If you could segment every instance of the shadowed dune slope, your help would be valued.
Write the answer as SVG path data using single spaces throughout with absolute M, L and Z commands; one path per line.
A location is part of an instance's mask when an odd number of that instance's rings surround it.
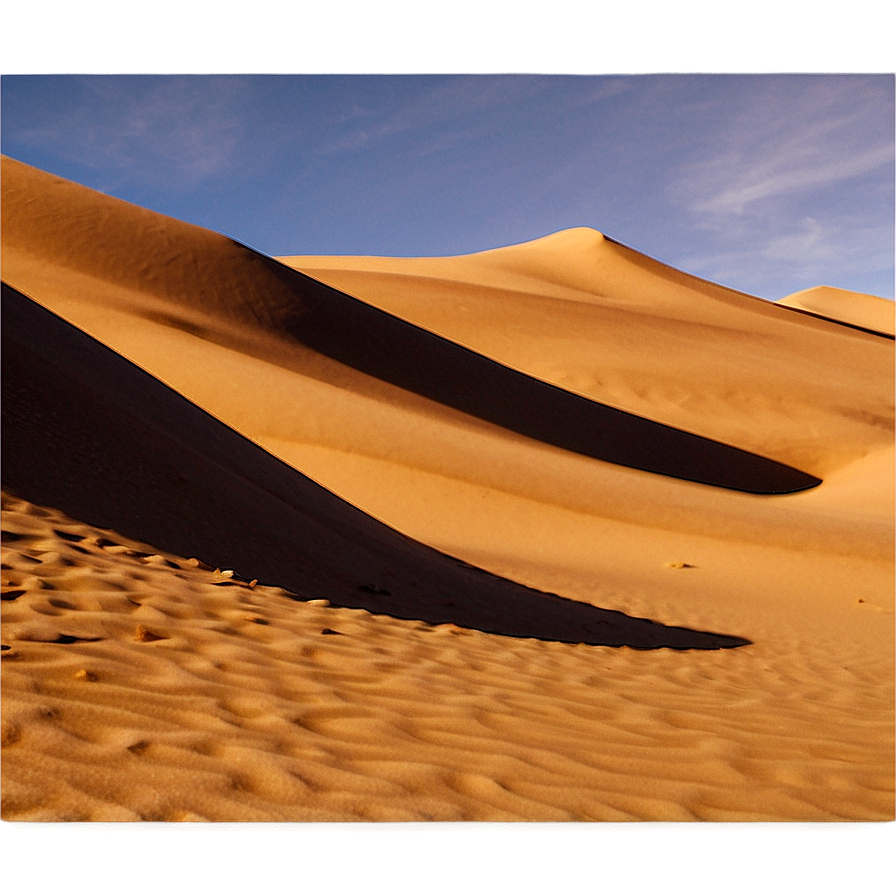
M 327 597 L 333 604 L 435 623 L 449 622 L 494 633 L 592 644 L 711 649 L 744 645 L 743 639 L 673 628 L 527 589 L 451 559 L 383 526 L 276 459 L 123 358 L 4 284 L 3 289 L 3 485 L 22 498 L 62 509 L 73 516 L 183 555 L 197 555 L 207 562 L 238 569 L 243 575 L 283 585 L 308 597 Z
M 784 494 L 818 486 L 820 478 L 777 461 L 599 403 L 529 376 L 365 303 L 223 237 L 166 218 L 4 159 L 4 249 L 14 255 L 44 254 L 55 263 L 142 294 L 144 299 L 122 298 L 123 306 L 156 321 L 174 322 L 185 330 L 268 359 L 279 352 L 246 343 L 261 335 L 278 340 L 281 363 L 300 371 L 313 370 L 321 358 L 403 391 L 521 435 L 595 459 L 689 481 L 758 494 Z M 10 278 L 10 284 L 45 302 L 42 290 Z

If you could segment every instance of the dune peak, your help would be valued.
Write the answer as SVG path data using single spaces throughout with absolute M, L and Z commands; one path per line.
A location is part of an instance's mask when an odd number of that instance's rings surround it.
M 577 226 L 557 231 L 529 240 L 479 252 L 473 255 L 485 255 L 501 253 L 512 253 L 516 255 L 522 253 L 530 254 L 534 253 L 555 255 L 572 253 L 578 255 L 599 249 L 607 238 L 600 230 L 587 226 Z

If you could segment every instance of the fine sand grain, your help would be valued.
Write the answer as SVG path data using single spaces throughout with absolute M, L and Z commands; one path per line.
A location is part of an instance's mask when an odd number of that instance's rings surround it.
M 774 304 L 683 274 L 583 227 L 520 245 L 454 259 L 267 258 L 225 238 L 3 159 L 3 817 L 7 819 L 380 820 L 893 819 L 893 305 L 823 286 Z

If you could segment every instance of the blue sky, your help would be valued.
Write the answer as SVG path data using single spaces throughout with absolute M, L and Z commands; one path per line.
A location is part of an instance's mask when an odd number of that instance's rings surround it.
M 483 75 L 430 76 L 167 76 L 5 75 L 2 80 L 2 149 L 5 154 L 157 211 L 223 232 L 268 254 L 452 255 L 521 242 L 572 226 L 589 226 L 678 268 L 772 300 L 821 283 L 893 298 L 894 268 L 894 80 L 892 75 Z

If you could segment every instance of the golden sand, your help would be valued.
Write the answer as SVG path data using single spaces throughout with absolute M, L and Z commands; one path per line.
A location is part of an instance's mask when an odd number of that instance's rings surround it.
M 877 820 L 893 818 L 893 341 L 866 301 L 771 303 L 688 276 L 582 227 L 517 246 L 452 259 L 266 258 L 232 241 L 4 159 L 2 221 L 4 298 L 3 811 L 4 819 L 403 820 Z

